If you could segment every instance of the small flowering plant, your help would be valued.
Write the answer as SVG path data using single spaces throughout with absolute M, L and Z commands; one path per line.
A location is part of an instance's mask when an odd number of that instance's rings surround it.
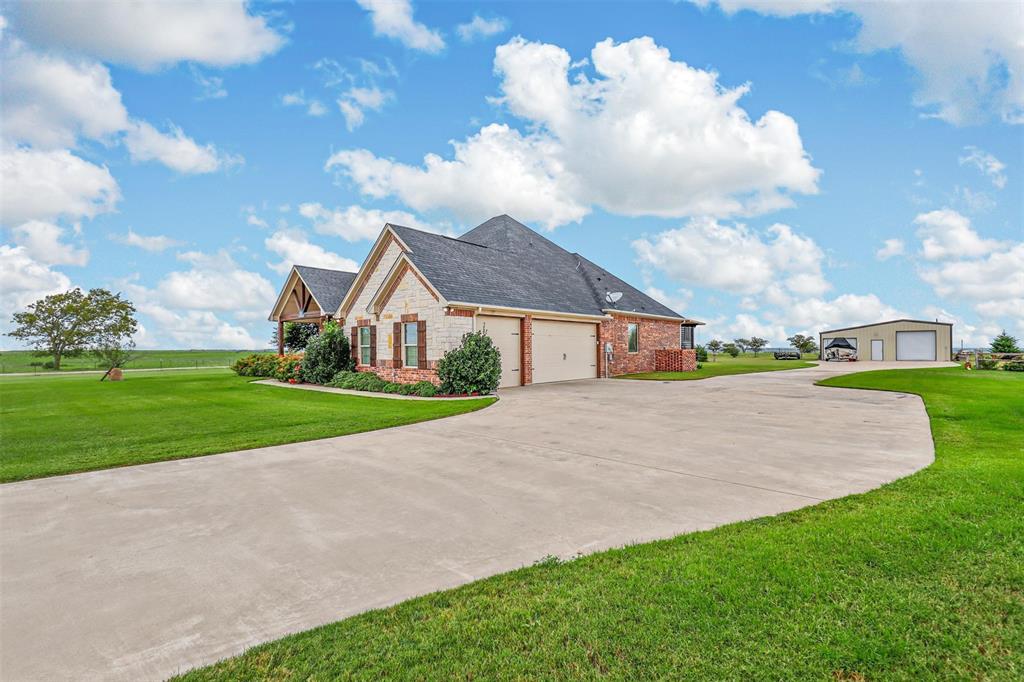
M 302 376 L 301 372 L 302 366 L 302 355 L 285 355 L 278 358 L 277 367 L 274 375 L 279 381 L 293 384 L 302 383 Z

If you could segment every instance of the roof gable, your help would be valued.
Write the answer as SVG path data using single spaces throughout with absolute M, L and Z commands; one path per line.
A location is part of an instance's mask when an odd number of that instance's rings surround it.
M 358 273 L 297 265 L 293 267 L 305 283 L 323 311 L 328 314 L 334 314 Z

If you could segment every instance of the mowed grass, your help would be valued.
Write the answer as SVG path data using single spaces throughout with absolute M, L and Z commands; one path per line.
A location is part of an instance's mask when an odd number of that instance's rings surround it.
M 238 657 L 182 675 L 182 680 L 477 679 L 911 680 L 938 679 L 1019 680 L 1024 671 L 1024 376 L 997 372 L 967 372 L 955 368 L 871 372 L 828 379 L 828 385 L 920 393 L 927 407 L 936 444 L 936 463 L 917 474 L 871 492 L 772 517 L 589 556 L 565 563 L 548 562 L 355 617 L 254 648 Z
M 145 369 L 221 367 L 229 366 L 239 358 L 257 351 L 215 350 L 142 350 L 133 352 L 134 359 L 127 365 L 127 369 Z M 40 365 L 53 358 L 37 356 L 32 351 L 2 351 L 0 355 L 0 373 L 22 373 L 26 372 L 45 373 L 56 373 L 51 369 L 45 369 Z M 88 353 L 80 356 L 63 358 L 60 372 L 73 371 L 96 370 L 100 368 L 95 358 Z M 35 367 L 31 363 L 41 363 Z
M 30 377 L 8 377 L 0 380 L 0 481 L 5 482 L 316 439 L 396 426 L 472 411 L 490 405 L 491 399 L 463 400 L 411 401 L 341 395 L 250 384 L 251 379 L 236 376 L 228 370 L 196 370 L 175 372 L 129 373 L 123 382 L 100 382 L 97 375 Z
M 702 367 L 692 372 L 652 372 L 623 375 L 615 378 L 626 379 L 674 381 L 696 380 L 719 376 L 772 371 L 813 367 L 813 363 L 802 360 L 777 360 L 769 353 L 761 353 L 756 357 L 751 354 L 744 354 L 734 358 L 724 354 L 718 354 L 716 361 L 709 358 L 708 362 L 702 363 Z

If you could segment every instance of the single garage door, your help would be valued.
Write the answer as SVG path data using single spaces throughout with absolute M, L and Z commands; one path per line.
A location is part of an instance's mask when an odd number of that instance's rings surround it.
M 597 377 L 597 326 L 591 323 L 534 320 L 532 326 L 533 332 L 532 347 L 533 369 L 533 383 L 540 383 Z
M 520 362 L 521 358 L 520 341 L 520 318 L 485 316 L 477 316 L 477 329 L 485 331 L 501 354 L 502 371 L 500 387 L 520 386 L 521 382 Z
M 936 331 L 896 331 L 896 359 L 903 361 L 932 361 L 936 360 Z

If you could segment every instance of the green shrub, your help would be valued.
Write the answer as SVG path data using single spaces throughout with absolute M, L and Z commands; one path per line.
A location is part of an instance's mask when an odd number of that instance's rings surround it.
M 739 356 L 741 351 L 740 351 L 739 347 L 732 343 L 728 343 L 723 346 L 723 351 L 732 357 L 735 358 Z
M 321 332 L 308 340 L 302 366 L 302 379 L 308 383 L 325 384 L 330 382 L 339 371 L 351 369 L 353 364 L 350 353 L 350 345 L 345 333 L 335 322 L 331 321 L 326 324 Z
M 1003 370 L 1008 371 L 1020 372 L 1024 372 L 1024 361 L 1017 360 L 1008 362 L 1003 365 Z
M 397 394 L 402 392 L 403 385 L 401 384 L 390 382 L 386 382 L 382 392 L 389 394 Z
M 238 359 L 232 364 L 231 369 L 237 374 L 241 376 L 264 377 L 275 377 L 278 364 L 278 355 L 271 353 L 254 353 Z
M 410 394 L 422 397 L 433 397 L 437 395 L 437 387 L 429 381 L 421 381 L 409 386 L 411 390 Z
M 465 333 L 459 347 L 449 351 L 438 361 L 437 372 L 441 382 L 440 392 L 446 394 L 469 394 L 474 393 L 487 394 L 497 389 L 501 375 L 501 364 L 500 353 L 491 340 L 483 331 Z
M 697 362 L 708 362 L 708 352 L 706 347 L 702 345 L 696 345 L 696 358 Z
M 697 362 L 696 365 L 696 369 L 699 370 L 703 368 L 703 363 L 701 362 Z

